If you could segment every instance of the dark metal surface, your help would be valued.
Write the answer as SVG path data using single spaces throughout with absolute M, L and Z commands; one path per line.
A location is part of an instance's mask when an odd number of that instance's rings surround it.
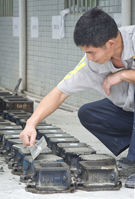
M 11 137 L 11 136 L 11 134 L 14 139 L 14 135 L 18 135 L 17 137 L 19 137 L 19 134 L 20 134 L 22 130 L 20 129 L 9 129 L 5 130 L 0 130 L 0 145 L 4 144 L 7 140 L 8 139 L 12 138 Z M 3 136 L 4 138 L 8 138 L 6 139 L 3 140 Z M 5 136 L 10 136 L 10 137 L 4 137 Z
M 4 120 L 4 122 L 0 122 L 0 126 L 7 125 L 13 125 L 13 123 L 7 120 Z
M 13 113 L 8 113 L 7 118 L 8 120 L 13 121 L 12 118 L 18 116 L 24 116 L 28 114 L 28 112 L 26 112 L 22 110 L 22 112 L 18 111 L 17 111 Z M 31 113 L 29 113 L 29 114 L 30 114 Z
M 40 125 L 36 127 L 37 133 L 39 131 L 40 133 L 40 130 L 52 130 L 61 129 L 59 127 L 50 125 L 49 124 L 45 124 L 47 125 L 41 126 Z
M 64 148 L 62 155 L 62 158 L 63 156 L 65 162 L 69 165 L 71 170 L 74 171 L 76 171 L 78 168 L 80 160 L 79 156 L 81 155 L 85 155 L 94 154 L 96 153 L 96 151 L 89 147 L 79 147 L 77 148 Z
M 3 102 L 3 110 L 25 110 L 27 112 L 33 113 L 33 101 L 26 98 L 23 99 L 23 101 L 19 101 L 22 99 L 19 100 L 19 98 L 14 101 L 13 98 L 11 99 L 4 99 Z
M 4 110 L 2 115 L 3 119 L 9 119 L 9 115 L 15 113 L 23 113 L 21 112 L 25 113 L 25 111 L 23 110 Z
M 25 145 L 21 144 L 16 144 L 18 145 L 15 144 L 13 145 L 12 146 L 11 151 L 8 155 L 7 157 L 8 167 L 9 169 L 13 169 L 12 168 L 17 162 L 17 158 L 18 150 Z
M 23 165 L 24 157 L 27 156 L 31 156 L 30 148 L 32 147 L 27 146 L 29 147 L 21 146 L 23 147 L 19 148 L 17 155 L 16 165 L 13 169 L 12 172 L 14 172 L 14 174 L 18 174 L 21 175 L 23 170 Z M 43 153 L 48 154 L 52 154 L 52 152 L 47 146 L 41 153 L 41 154 L 45 154 Z M 37 141 L 36 139 L 35 144 Z M 15 164 L 12 166 L 13 167 Z
M 21 117 L 16 117 L 15 122 L 16 125 L 21 125 L 21 121 L 20 123 Z M 28 116 L 23 116 L 23 118 L 27 119 L 27 120 L 31 117 L 27 115 Z
M 5 125 L 0 125 L 0 134 L 2 130 L 21 130 L 23 128 L 21 126 L 17 125 L 9 125 L 11 126 Z
M 63 134 L 61 133 L 57 134 L 59 133 L 55 134 L 57 133 L 53 134 L 44 134 L 45 140 L 46 138 L 47 145 L 49 145 L 50 139 L 53 138 L 60 138 L 58 139 L 62 138 L 60 139 L 65 138 L 75 138 L 69 134 L 65 133 Z
M 118 181 L 118 172 L 115 159 L 109 156 L 105 155 L 101 155 L 93 154 L 94 155 L 89 155 L 85 157 L 86 156 L 82 156 L 83 159 L 90 159 L 87 161 L 80 161 L 79 163 L 79 167 L 76 175 L 76 179 L 80 179 L 80 183 L 82 185 L 77 187 L 77 188 L 83 190 L 91 191 L 98 190 L 119 190 L 121 186 L 121 182 Z
M 32 180 L 28 182 L 27 187 L 26 185 L 26 190 L 31 192 L 38 193 L 55 193 L 70 192 L 71 181 L 71 177 L 70 172 L 68 165 L 65 165 L 67 164 L 63 162 L 59 163 L 51 162 L 49 163 L 34 163 L 34 167 L 33 171 Z
M 56 151 L 57 144 L 60 143 L 79 143 L 79 140 L 75 138 L 50 138 L 49 140 L 48 147 L 52 149 L 52 151 Z
M 26 117 L 25 119 L 20 119 L 20 125 L 23 127 L 21 128 L 25 128 L 26 123 L 27 121 Z M 43 121 L 41 122 L 36 126 L 43 126 L 47 125 L 45 121 Z M 51 125 L 51 124 L 50 123 L 50 125 Z
M 30 178 L 31 178 L 32 173 L 34 170 L 34 163 L 40 163 L 38 162 L 42 163 L 55 162 L 63 162 L 63 159 L 60 157 L 53 154 L 52 154 L 43 153 L 38 156 L 38 157 L 33 160 L 31 154 L 30 156 L 26 156 L 24 157 L 23 166 L 23 174 L 20 178 L 20 181 L 23 182 L 24 182 Z M 14 169 L 13 167 L 12 171 L 13 173 L 13 169 Z
M 12 140 L 15 145 L 17 141 L 18 138 L 19 140 L 19 134 L 14 134 L 16 135 L 4 135 L 3 138 L 2 146 L 0 152 L 3 152 L 1 151 L 6 150 L 6 146 L 8 141 L 11 140 Z
M 11 149 L 12 149 L 12 147 L 14 144 L 22 144 L 22 141 L 20 139 L 17 139 L 17 137 L 16 137 L 16 139 L 8 139 L 6 143 L 6 147 L 5 148 L 6 149 L 6 153 L 5 153 L 6 156 L 8 156 L 9 153 L 11 153 Z M 14 135 L 17 136 L 17 135 Z M 18 138 L 19 138 L 19 137 Z
M 37 137 L 37 139 L 40 139 L 41 137 L 46 135 L 47 134 L 57 134 L 55 133 L 60 134 L 65 134 L 65 132 L 60 129 L 50 129 L 52 130 L 49 129 L 47 130 L 38 130 Z
M 56 146 L 56 151 L 54 151 L 54 154 L 59 155 L 62 157 L 62 155 L 64 148 L 76 148 L 81 147 L 79 148 L 83 147 L 87 147 L 89 146 L 85 143 L 79 143 L 81 142 L 77 143 L 58 143 Z
M 1 116 L 0 118 L 0 122 L 4 122 L 5 121 Z
M 13 122 L 16 122 L 17 118 L 19 120 L 25 118 L 29 117 L 28 118 L 33 114 L 29 113 L 25 112 L 25 113 L 18 114 L 16 115 L 12 115 L 11 119 L 9 119 Z

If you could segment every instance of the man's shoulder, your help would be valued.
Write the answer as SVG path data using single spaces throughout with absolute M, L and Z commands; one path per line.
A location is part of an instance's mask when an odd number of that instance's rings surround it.
M 129 33 L 130 34 L 134 33 L 135 31 L 135 25 L 132 25 L 128 26 L 124 26 L 119 28 L 120 31 L 125 31 Z

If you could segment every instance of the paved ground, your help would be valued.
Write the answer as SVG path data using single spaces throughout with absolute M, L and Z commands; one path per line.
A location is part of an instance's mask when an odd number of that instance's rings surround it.
M 50 199 L 96 199 L 94 198 L 103 199 L 135 199 L 135 193 L 134 189 L 126 189 L 124 185 L 125 181 L 126 180 L 122 179 L 122 188 L 118 191 L 97 191 L 91 192 L 81 191 L 77 191 L 74 193 L 56 194 L 40 195 L 29 193 L 25 191 L 25 184 L 19 182 L 19 176 L 14 176 L 16 175 L 11 174 L 11 170 L 8 169 L 6 164 L 4 162 L 2 157 L 0 157 L 0 167 L 2 164 L 4 171 L 5 172 L 0 172 L 0 199 L 26 199 L 24 198 L 33 199 L 45 199 L 43 198 Z M 61 129 L 72 135 L 76 138 L 80 140 L 82 142 L 84 142 L 90 145 L 99 153 L 109 154 L 112 155 L 112 153 L 107 149 L 93 136 L 86 130 L 81 125 L 77 117 L 77 111 L 71 112 L 59 109 L 56 111 L 50 116 L 46 119 L 46 123 L 47 122 L 62 128 Z M 123 156 L 126 156 L 127 152 L 128 151 L 126 151 L 116 158 L 118 159 Z M 37 103 L 35 103 L 35 108 L 37 105 Z

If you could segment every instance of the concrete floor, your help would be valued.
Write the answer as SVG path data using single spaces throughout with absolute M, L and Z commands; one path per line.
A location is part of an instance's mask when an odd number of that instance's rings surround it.
M 4 158 L 0 156 L 0 167 L 3 166 L 4 172 L 0 172 L 0 199 L 26 199 L 24 198 L 33 199 L 68 199 L 96 199 L 94 198 L 103 199 L 135 199 L 135 190 L 133 189 L 129 189 L 124 186 L 125 181 L 126 180 L 122 179 L 122 187 L 120 190 L 116 191 L 95 191 L 91 192 L 83 191 L 75 191 L 74 193 L 56 194 L 52 194 L 42 195 L 30 193 L 25 191 L 25 184 L 21 183 L 19 180 L 20 177 L 15 175 L 11 174 L 11 170 L 8 169 L 7 164 L 4 163 Z M 46 117 L 46 122 L 55 125 L 59 127 L 63 130 L 72 135 L 76 138 L 80 140 L 82 142 L 84 142 L 92 146 L 97 152 L 98 153 L 109 154 L 113 156 L 113 155 L 109 150 L 84 128 L 80 123 L 77 117 L 77 111 L 73 109 L 75 111 L 71 112 L 59 109 L 58 108 L 52 115 L 47 118 Z M 120 155 L 115 159 L 118 159 L 123 156 L 126 156 L 127 152 L 127 150 Z M 35 108 L 38 104 L 39 103 L 35 103 Z

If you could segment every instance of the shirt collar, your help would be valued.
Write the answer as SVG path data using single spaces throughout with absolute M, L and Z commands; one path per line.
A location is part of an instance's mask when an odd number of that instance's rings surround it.
M 122 58 L 123 60 L 127 60 L 134 56 L 134 52 L 133 48 L 132 39 L 130 35 L 124 28 L 125 27 L 123 27 L 118 30 L 120 31 L 123 41 L 123 43 L 124 47 L 122 53 Z
M 99 63 L 98 70 L 99 68 L 99 73 L 105 73 L 110 71 L 110 65 L 112 65 L 111 62 L 111 60 L 109 60 L 105 63 L 100 65 Z
M 119 29 L 119 30 L 122 36 L 123 42 L 124 47 L 122 53 L 122 60 L 126 61 L 127 60 L 133 57 L 134 55 L 133 47 L 132 42 L 132 40 L 128 32 L 126 31 L 122 28 Z M 103 73 L 111 71 L 110 70 L 110 69 L 114 71 L 118 71 L 123 69 L 119 68 L 119 69 L 114 68 L 113 64 L 112 64 L 111 60 L 108 60 L 107 62 L 101 65 L 99 65 L 99 73 Z

